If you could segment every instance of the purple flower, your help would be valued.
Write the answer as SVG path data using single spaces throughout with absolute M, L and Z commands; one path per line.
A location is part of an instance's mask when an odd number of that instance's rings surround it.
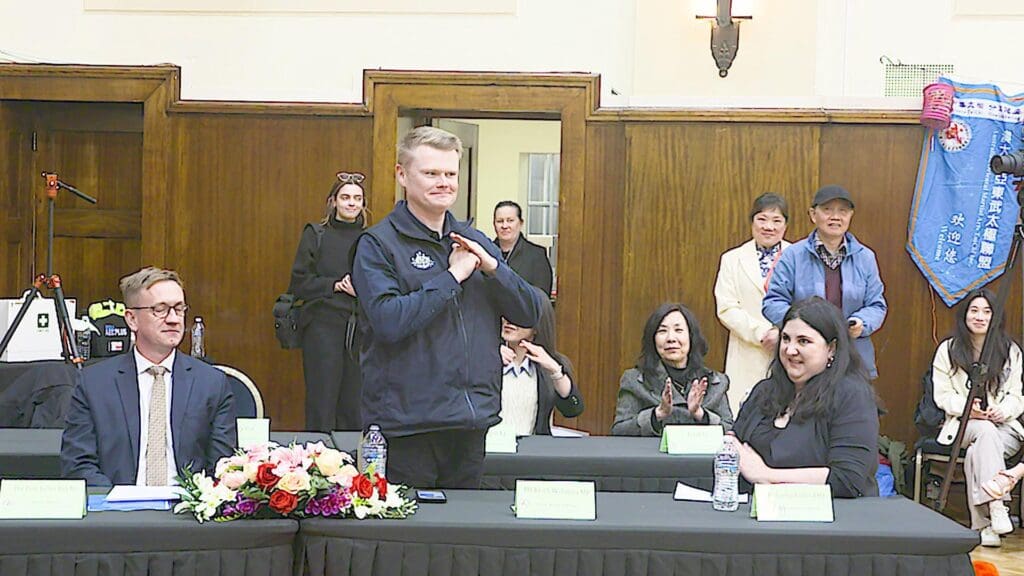
M 245 516 L 250 516 L 256 513 L 259 506 L 258 502 L 252 499 L 240 495 L 236 498 L 236 502 L 234 508 L 236 512 Z
M 322 508 L 321 502 L 316 498 L 310 498 L 305 506 L 304 510 L 307 515 L 314 516 L 321 514 Z

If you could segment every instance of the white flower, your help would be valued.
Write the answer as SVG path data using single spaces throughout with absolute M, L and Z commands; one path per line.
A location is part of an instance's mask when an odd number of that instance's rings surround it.
M 368 513 L 368 509 L 366 506 L 356 505 L 353 509 L 355 516 L 359 519 L 364 519 Z

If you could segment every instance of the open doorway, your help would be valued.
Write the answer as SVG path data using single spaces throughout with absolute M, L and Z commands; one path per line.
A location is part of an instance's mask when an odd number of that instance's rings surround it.
M 460 166 L 458 201 L 450 210 L 459 220 L 471 220 L 478 229 L 497 242 L 497 233 L 494 226 L 494 208 L 500 201 L 512 201 L 521 207 L 524 222 L 520 231 L 527 240 L 544 248 L 553 271 L 552 298 L 557 294 L 558 225 L 561 148 L 561 122 L 557 120 L 534 120 L 452 117 L 444 118 L 409 113 L 398 116 L 397 138 L 416 126 L 431 125 L 456 134 L 462 140 L 464 151 Z M 396 197 L 403 198 L 403 190 L 397 189 Z

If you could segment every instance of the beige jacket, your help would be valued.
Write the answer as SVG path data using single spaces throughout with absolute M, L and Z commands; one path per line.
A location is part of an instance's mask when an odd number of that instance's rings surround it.
M 950 340 L 948 339 L 938 345 L 933 361 L 933 391 L 935 404 L 946 413 L 946 420 L 936 440 L 941 444 L 948 445 L 952 443 L 956 435 L 969 391 L 967 387 L 967 374 L 951 365 L 948 351 Z M 1007 422 L 1019 435 L 1024 436 L 1024 428 L 1018 420 L 1024 410 L 1024 393 L 1022 393 L 1022 351 L 1017 345 L 1013 343 L 1007 363 L 1003 368 L 1002 383 L 996 394 L 989 394 L 987 403 L 991 406 L 998 406 L 1007 414 Z
M 772 356 L 761 347 L 760 340 L 773 325 L 762 316 L 762 300 L 765 294 L 765 280 L 761 275 L 755 241 L 751 240 L 721 255 L 719 271 L 714 289 L 718 319 L 729 331 L 729 336 L 725 367 L 725 372 L 730 381 L 729 400 L 733 413 L 737 414 L 741 403 L 755 384 L 766 377 Z M 789 247 L 790 243 L 782 241 L 783 250 Z

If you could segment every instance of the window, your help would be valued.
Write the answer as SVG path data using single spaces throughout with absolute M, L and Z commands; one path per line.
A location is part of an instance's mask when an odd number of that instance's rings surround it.
M 530 240 L 547 248 L 549 258 L 557 280 L 557 263 L 560 154 L 543 154 L 529 153 L 522 155 L 522 162 L 525 168 L 526 176 L 523 180 L 526 185 L 525 196 L 527 200 L 526 215 L 526 234 Z

